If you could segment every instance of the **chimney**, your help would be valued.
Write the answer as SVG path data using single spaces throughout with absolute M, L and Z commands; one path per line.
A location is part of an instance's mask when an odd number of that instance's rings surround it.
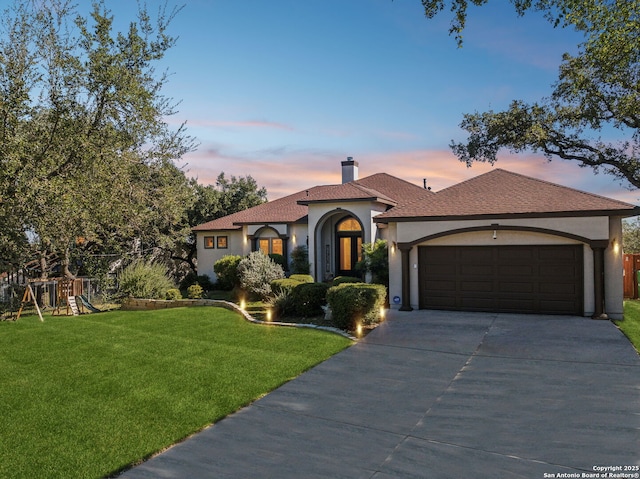
M 358 179 L 358 162 L 354 161 L 352 157 L 347 157 L 347 161 L 342 161 L 342 183 L 344 184 Z

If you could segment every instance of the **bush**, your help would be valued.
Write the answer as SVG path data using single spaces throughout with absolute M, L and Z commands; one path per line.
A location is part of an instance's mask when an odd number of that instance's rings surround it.
M 214 285 L 210 279 L 207 275 L 197 275 L 193 272 L 189 272 L 180 282 L 179 286 L 181 290 L 186 290 L 190 286 L 194 284 L 198 284 L 202 287 L 204 291 L 211 291 L 214 289 Z
M 170 300 L 178 300 L 182 299 L 182 296 L 180 290 L 176 289 L 170 289 L 166 291 L 166 294 L 165 299 Z
M 191 285 L 196 283 L 197 281 L 197 274 L 191 271 L 185 275 L 179 283 L 179 289 L 181 290 L 185 290 Z
M 190 299 L 201 299 L 203 295 L 204 292 L 202 287 L 198 284 L 193 284 L 187 288 L 187 297 Z
M 362 253 L 363 259 L 356 265 L 356 269 L 367 273 L 371 273 L 372 277 L 372 282 L 389 286 L 389 265 L 387 241 L 378 239 L 373 243 L 364 243 L 362 246 Z
M 282 291 L 275 293 L 273 297 L 269 299 L 268 304 L 272 312 L 274 319 L 279 319 L 285 316 L 289 315 L 294 314 L 295 310 L 295 304 L 291 297 L 291 292 L 286 290 L 282 290 Z
M 217 284 L 220 289 L 225 290 L 231 290 L 235 287 L 240 285 L 240 281 L 237 270 L 239 264 L 242 259 L 242 257 L 238 255 L 226 255 L 214 263 L 214 271 L 217 276 Z
M 290 292 L 291 300 L 294 304 L 294 313 L 300 316 L 305 317 L 317 316 L 323 313 L 322 306 L 326 304 L 326 297 L 328 285 L 324 283 L 300 283 Z
M 288 278 L 284 278 L 278 279 L 272 281 L 270 285 L 273 293 L 278 294 L 285 292 L 290 293 L 292 289 L 303 283 L 294 279 Z
M 273 253 L 269 253 L 268 256 L 273 262 L 279 265 L 285 270 L 287 269 L 286 266 L 285 259 L 283 255 Z
M 313 283 L 314 281 L 313 277 L 311 275 L 307 274 L 293 274 L 288 278 L 302 283 Z
M 293 274 L 308 274 L 310 271 L 310 265 L 308 259 L 308 250 L 306 246 L 298 246 L 292 250 L 291 255 L 291 263 L 290 267 Z
M 214 290 L 214 285 L 209 276 L 205 275 L 198 275 L 197 278 L 197 283 L 202 287 L 204 291 L 210 291 Z
M 335 326 L 346 331 L 354 331 L 359 322 L 364 325 L 368 324 L 372 324 L 380 320 L 379 310 L 383 307 L 386 296 L 386 288 L 382 285 L 376 284 L 354 283 L 345 283 L 330 288 L 327 292 L 327 301 L 332 311 L 332 317 Z
M 240 281 L 241 287 L 250 294 L 264 300 L 272 293 L 271 286 L 271 281 L 278 279 L 284 278 L 284 272 L 283 268 L 266 255 L 259 251 L 254 251 L 238 263 L 237 271 Z
M 168 277 L 167 269 L 164 265 L 157 263 L 139 260 L 132 263 L 121 271 L 118 277 L 118 290 L 117 295 L 119 299 L 124 299 L 128 297 L 150 299 L 164 299 L 168 290 L 176 287 Z
M 363 283 L 362 279 L 356 277 L 344 276 L 339 276 L 335 278 L 334 278 L 332 282 L 332 286 L 335 286 L 346 283 Z

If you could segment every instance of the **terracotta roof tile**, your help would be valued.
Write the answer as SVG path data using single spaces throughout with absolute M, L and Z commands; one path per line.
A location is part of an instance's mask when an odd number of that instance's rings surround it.
M 500 169 L 497 169 L 439 191 L 426 200 L 416 201 L 393 209 L 377 217 L 375 221 L 406 218 L 449 217 L 460 217 L 492 215 L 570 213 L 596 211 L 616 211 L 632 213 L 637 207 L 627 203 L 570 188 Z

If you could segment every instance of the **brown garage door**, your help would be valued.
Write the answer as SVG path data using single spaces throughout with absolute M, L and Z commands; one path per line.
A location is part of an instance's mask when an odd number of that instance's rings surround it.
M 582 314 L 583 304 L 583 249 L 581 245 L 541 245 L 533 246 L 419 246 L 419 269 L 420 309 L 438 309 L 555 314 Z

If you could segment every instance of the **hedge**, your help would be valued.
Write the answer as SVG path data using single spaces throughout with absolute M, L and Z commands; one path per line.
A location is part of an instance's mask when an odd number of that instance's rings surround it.
M 380 309 L 384 306 L 386 295 L 386 290 L 385 286 L 377 284 L 355 283 L 344 283 L 331 287 L 327 292 L 327 302 L 331 308 L 334 325 L 339 328 L 348 331 L 355 331 L 359 322 L 364 325 L 376 323 L 380 320 Z
M 319 315 L 323 313 L 322 306 L 326 304 L 326 297 L 328 285 L 324 283 L 299 283 L 291 292 L 290 298 L 294 306 L 296 314 L 303 317 L 310 317 Z
M 339 276 L 335 278 L 334 278 L 332 282 L 332 286 L 335 286 L 346 283 L 363 283 L 362 279 L 356 277 L 346 276 Z
M 283 279 L 278 279 L 271 281 L 270 285 L 273 293 L 277 295 L 281 293 L 290 293 L 297 286 L 304 283 L 299 281 L 292 278 L 281 278 Z
M 293 274 L 289 276 L 289 279 L 295 280 L 302 283 L 313 283 L 314 281 L 313 277 L 311 275 L 307 274 Z

